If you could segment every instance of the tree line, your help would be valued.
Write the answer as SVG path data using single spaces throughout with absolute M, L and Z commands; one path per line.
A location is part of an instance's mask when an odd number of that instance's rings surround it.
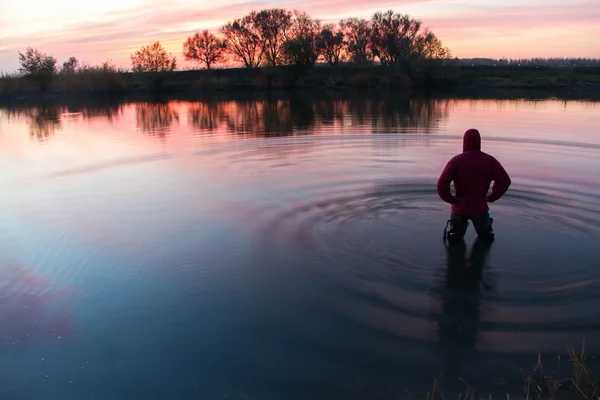
M 537 67 L 552 67 L 556 68 L 579 67 L 600 67 L 600 59 L 592 58 L 584 58 L 580 57 L 578 58 L 510 58 L 512 59 L 504 58 L 497 59 L 491 58 L 464 58 L 459 60 L 460 64 L 464 65 L 481 66 L 514 66 Z
M 192 61 L 207 69 L 236 63 L 246 68 L 292 66 L 310 69 L 318 62 L 334 66 L 344 63 L 359 65 L 379 64 L 397 68 L 411 75 L 416 66 L 423 65 L 423 61 L 451 59 L 451 52 L 434 33 L 424 26 L 421 20 L 391 10 L 375 12 L 370 19 L 358 18 L 343 19 L 336 23 L 323 24 L 305 12 L 280 8 L 272 8 L 252 12 L 240 18 L 229 21 L 214 32 L 206 30 L 191 35 L 182 43 L 182 54 L 185 60 Z M 71 57 L 60 66 L 55 58 L 30 47 L 23 53 L 19 52 L 19 75 L 27 78 L 37 84 L 43 90 L 49 86 L 54 75 L 59 74 L 67 78 L 72 75 L 83 73 L 99 76 L 125 72 L 108 63 L 97 66 L 83 65 L 77 58 Z M 169 54 L 157 40 L 131 54 L 131 71 L 136 72 L 166 72 L 176 70 L 178 65 L 177 57 Z M 478 58 L 474 59 L 454 59 L 449 65 L 530 66 L 600 66 L 600 60 L 579 58 L 525 59 L 505 59 Z M 114 82 L 118 86 L 124 82 Z
M 263 66 L 272 67 L 291 65 L 310 68 L 319 61 L 333 66 L 344 62 L 365 65 L 374 63 L 405 68 L 409 71 L 418 60 L 450 58 L 450 52 L 431 30 L 424 27 L 422 21 L 392 10 L 376 12 L 370 19 L 354 18 L 343 19 L 334 24 L 323 24 L 305 12 L 280 8 L 273 8 L 259 11 L 253 11 L 243 17 L 229 21 L 214 32 L 205 30 L 188 37 L 183 44 L 182 53 L 185 60 L 193 61 L 208 69 L 220 64 L 235 62 L 243 67 L 254 68 Z M 82 65 L 76 57 L 71 57 L 61 65 L 51 56 L 30 47 L 23 53 L 19 52 L 19 75 L 34 81 L 43 90 L 50 85 L 53 76 L 59 74 L 67 76 L 84 72 L 90 73 L 125 72 L 108 63 L 97 66 Z M 177 57 L 170 55 L 157 40 L 130 55 L 133 72 L 169 72 L 177 69 Z
M 215 33 L 205 30 L 188 37 L 183 44 L 183 55 L 186 60 L 195 61 L 209 70 L 220 63 L 233 61 L 247 68 L 266 66 L 272 67 L 286 65 L 311 67 L 319 61 L 332 65 L 348 62 L 359 64 L 368 64 L 376 62 L 386 65 L 406 67 L 421 59 L 450 58 L 450 52 L 432 32 L 423 26 L 422 21 L 393 11 L 377 12 L 369 19 L 351 18 L 342 20 L 335 24 L 323 24 L 305 12 L 280 8 L 253 11 L 245 16 L 226 23 Z M 139 50 L 131 55 L 132 69 L 141 72 L 174 70 L 177 65 L 176 57 L 171 57 L 158 41 Z

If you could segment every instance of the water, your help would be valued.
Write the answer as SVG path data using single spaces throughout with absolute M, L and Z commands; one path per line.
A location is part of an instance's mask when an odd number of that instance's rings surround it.
M 563 355 L 566 344 L 580 345 L 584 338 L 589 351 L 598 353 L 600 342 L 600 102 L 567 100 L 421 98 L 356 95 L 352 96 L 195 101 L 130 102 L 12 105 L 0 108 L 0 344 L 1 398 L 87 398 L 318 399 L 377 398 L 411 391 L 416 397 L 430 389 L 433 377 L 442 374 L 449 388 L 462 378 L 492 392 L 495 377 L 519 382 L 518 369 L 531 367 L 538 352 Z M 445 247 L 441 235 L 450 210 L 436 195 L 435 182 L 446 161 L 461 149 L 462 132 L 471 126 L 481 129 L 484 150 L 499 158 L 513 179 L 513 187 L 491 208 L 497 239 L 490 247 L 476 244 L 471 226 L 464 247 Z

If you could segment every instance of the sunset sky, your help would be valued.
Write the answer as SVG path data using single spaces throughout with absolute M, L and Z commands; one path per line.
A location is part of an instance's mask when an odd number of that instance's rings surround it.
M 0 0 L 0 71 L 15 71 L 18 66 L 18 51 L 32 46 L 54 56 L 61 62 L 72 56 L 93 65 L 110 59 L 115 65 L 130 68 L 129 55 L 143 45 L 159 39 L 166 48 L 180 59 L 182 44 L 187 36 L 200 29 L 215 29 L 227 21 L 244 15 L 253 10 L 275 7 L 304 10 L 326 23 L 353 16 L 369 18 L 375 11 L 391 9 L 420 19 L 435 32 L 456 57 L 589 57 L 600 58 L 600 0 L 363 0 L 174 0 L 168 1 L 160 0 Z

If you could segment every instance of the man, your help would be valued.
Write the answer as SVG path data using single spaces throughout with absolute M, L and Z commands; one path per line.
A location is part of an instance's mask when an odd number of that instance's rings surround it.
M 450 229 L 447 233 L 448 239 L 459 239 L 463 237 L 467 229 L 469 220 L 471 220 L 479 237 L 493 239 L 494 235 L 492 227 L 493 220 L 489 215 L 488 202 L 493 203 L 502 197 L 506 192 L 511 184 L 511 180 L 504 168 L 494 157 L 481 151 L 481 137 L 479 131 L 475 129 L 470 129 L 465 132 L 463 139 L 463 153 L 455 156 L 447 164 L 437 182 L 437 190 L 440 198 L 451 205 L 451 217 L 446 226 L 450 225 Z M 450 192 L 450 184 L 454 180 L 455 196 Z M 494 181 L 491 194 L 487 194 L 491 181 Z

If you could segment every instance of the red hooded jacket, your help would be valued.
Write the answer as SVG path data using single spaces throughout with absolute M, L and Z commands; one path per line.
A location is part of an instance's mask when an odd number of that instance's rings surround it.
M 452 212 L 465 216 L 480 216 L 486 213 L 489 209 L 487 202 L 495 202 L 505 194 L 511 184 L 511 180 L 504 168 L 494 157 L 481 151 L 481 137 L 479 131 L 475 129 L 470 129 L 465 132 L 463 140 L 463 153 L 455 156 L 447 164 L 437 182 L 437 190 L 441 199 L 448 203 L 452 204 Z M 451 195 L 450 184 L 454 180 L 455 196 Z M 492 194 L 487 195 L 489 187 L 493 180 Z

